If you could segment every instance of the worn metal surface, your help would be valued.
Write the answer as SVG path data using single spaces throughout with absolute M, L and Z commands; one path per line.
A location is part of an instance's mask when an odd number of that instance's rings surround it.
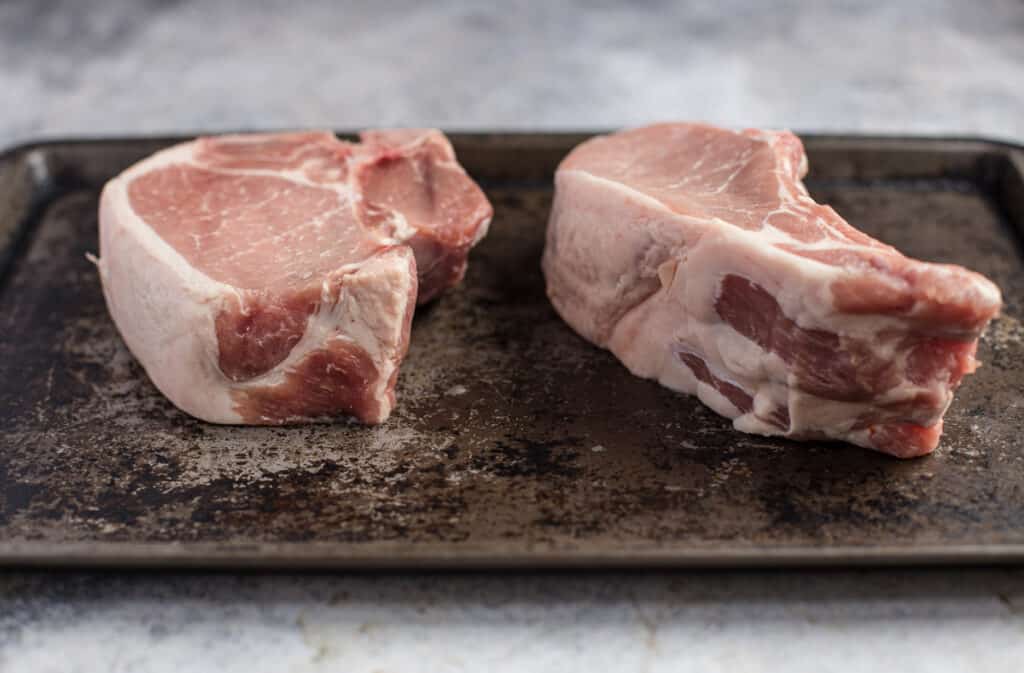
M 907 462 L 841 444 L 787 442 L 743 435 L 695 400 L 631 376 L 612 356 L 585 343 L 561 322 L 547 303 L 539 266 L 553 167 L 579 135 L 455 135 L 459 156 L 487 190 L 497 210 L 490 236 L 474 251 L 465 283 L 416 315 L 410 353 L 399 378 L 397 411 L 385 426 L 368 428 L 343 423 L 281 428 L 206 425 L 177 411 L 157 392 L 125 349 L 107 315 L 95 270 L 83 255 L 96 249 L 96 203 L 101 182 L 166 140 L 101 141 L 42 144 L 9 153 L 0 163 L 0 241 L 18 241 L 0 288 L 0 563 L 274 566 L 717 565 L 902 561 L 1024 560 L 1024 459 L 1022 448 L 1024 369 L 1024 257 L 1014 226 L 1024 225 L 1020 156 L 1007 146 L 971 141 L 919 141 L 810 138 L 812 192 L 861 228 L 919 258 L 962 263 L 988 275 L 1003 289 L 1008 306 L 981 343 L 982 369 L 966 381 L 948 415 L 944 440 L 934 456 Z M 26 236 L 8 236 L 23 224 Z

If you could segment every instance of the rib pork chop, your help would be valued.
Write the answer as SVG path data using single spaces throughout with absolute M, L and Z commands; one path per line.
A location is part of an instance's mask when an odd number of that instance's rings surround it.
M 392 409 L 398 367 L 406 352 L 414 307 L 462 280 L 469 249 L 484 236 L 493 211 L 482 192 L 460 167 L 446 138 L 438 131 L 367 131 L 359 144 L 342 141 L 326 132 L 226 136 L 200 139 L 164 150 L 133 166 L 104 186 L 100 207 L 100 271 L 108 308 L 125 341 L 158 388 L 176 405 L 196 417 L 218 423 L 277 424 L 346 415 L 368 423 L 384 422 Z
M 592 139 L 578 146 L 559 166 L 543 264 L 550 300 L 566 322 L 587 339 L 612 351 L 635 375 L 656 379 L 672 389 L 693 394 L 744 432 L 804 439 L 839 439 L 902 457 L 926 454 L 937 446 L 944 414 L 963 375 L 977 368 L 974 356 L 978 338 L 1001 304 L 999 289 L 982 276 L 962 268 L 912 260 L 850 226 L 830 207 L 813 202 L 801 182 L 808 166 L 801 142 L 790 132 L 748 130 L 737 133 L 701 124 L 661 124 Z

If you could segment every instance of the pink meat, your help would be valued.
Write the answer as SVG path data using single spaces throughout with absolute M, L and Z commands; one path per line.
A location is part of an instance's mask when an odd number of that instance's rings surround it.
M 100 207 L 101 258 L 98 263 L 110 312 L 127 343 L 161 391 L 183 410 L 205 420 L 226 423 L 284 423 L 344 415 L 375 424 L 386 419 L 394 404 L 394 387 L 400 363 L 406 351 L 413 308 L 462 280 L 470 248 L 484 235 L 492 213 L 488 200 L 458 164 L 446 138 L 436 130 L 399 130 L 366 132 L 361 143 L 345 142 L 326 132 L 208 137 L 167 149 L 133 166 L 105 186 Z
M 937 446 L 943 416 L 964 374 L 974 371 L 977 339 L 1001 306 L 1000 292 L 988 279 L 961 267 L 915 261 L 850 226 L 830 207 L 813 202 L 801 181 L 808 167 L 800 140 L 791 133 L 751 130 L 737 133 L 702 124 L 659 124 L 592 139 L 578 146 L 560 165 L 543 264 L 551 300 L 564 319 L 584 337 L 613 351 L 633 373 L 697 396 L 743 431 L 801 439 L 840 439 L 903 457 L 927 454 Z

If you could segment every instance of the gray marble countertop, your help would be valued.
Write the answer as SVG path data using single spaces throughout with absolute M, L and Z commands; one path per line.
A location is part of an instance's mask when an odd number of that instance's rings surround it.
M 907 2 L 815 3 L 738 1 L 688 3 L 503 2 L 500 12 L 470 3 L 348 3 L 146 2 L 92 1 L 0 4 L 0 146 L 42 137 L 301 127 L 353 128 L 382 125 L 430 125 L 453 129 L 555 129 L 624 126 L 659 119 L 703 119 L 726 125 L 788 127 L 799 130 L 974 135 L 1024 142 L 1024 5 L 1019 2 Z M 520 671 L 618 670 L 843 671 L 1017 671 L 1024 656 L 1024 570 L 944 570 L 893 571 L 487 575 L 256 575 L 12 573 L 0 574 L 0 671 Z

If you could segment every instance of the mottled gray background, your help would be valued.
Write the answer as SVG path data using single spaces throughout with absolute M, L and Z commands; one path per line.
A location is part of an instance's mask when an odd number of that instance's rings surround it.
M 980 135 L 1024 142 L 1024 3 L 1017 1 L 812 3 L 739 1 L 687 3 L 508 2 L 492 8 L 483 3 L 141 2 L 91 0 L 80 2 L 0 2 L 0 146 L 41 137 L 314 126 L 429 125 L 463 129 L 555 129 L 623 126 L 657 119 L 698 118 L 729 125 L 763 125 L 807 130 Z M 0 671 L 302 671 L 725 670 L 733 671 L 1018 670 L 1024 655 L 1024 574 L 1019 569 L 916 571 L 650 574 L 294 576 L 290 575 L 0 574 Z
M 133 2 L 129 0 L 84 0 L 77 2 L 0 2 L 0 145 L 41 135 L 130 133 L 303 126 L 432 125 L 462 129 L 611 127 L 669 118 L 706 119 L 729 125 L 766 125 L 808 130 L 976 133 L 1021 140 L 1024 134 L 1024 8 L 1019 1 L 781 2 L 734 0 L 681 3 L 537 2 L 471 3 L 392 2 L 366 3 L 294 2 Z

